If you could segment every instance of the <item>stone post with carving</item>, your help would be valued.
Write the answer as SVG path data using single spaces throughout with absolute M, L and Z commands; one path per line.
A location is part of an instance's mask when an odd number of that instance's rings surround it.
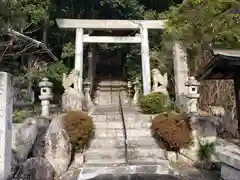
M 188 100 L 187 104 L 188 108 L 188 112 L 191 113 L 197 113 L 198 111 L 198 100 L 199 96 L 198 89 L 200 85 L 200 83 L 193 77 L 189 77 L 188 81 L 185 84 L 185 85 L 188 89 L 188 94 L 187 96 Z
M 175 42 L 174 46 L 173 47 L 173 59 L 174 71 L 175 85 L 176 101 L 177 105 L 181 112 L 186 112 L 188 108 L 187 108 L 186 104 L 187 98 L 187 88 L 184 83 L 188 80 L 189 75 L 187 74 L 189 73 L 187 55 L 186 50 L 180 42 Z
M 50 100 L 54 99 L 53 98 L 52 89 L 53 83 L 48 80 L 47 78 L 43 78 L 43 79 L 39 84 L 40 90 L 40 94 L 39 98 L 41 101 L 42 111 L 41 115 L 45 117 L 49 117 L 50 115 Z
M 12 150 L 11 146 L 12 138 L 12 123 L 13 103 L 13 77 L 12 75 L 5 72 L 0 72 L 0 179 L 2 180 L 6 180 L 9 176 L 11 172 L 11 162 Z
M 140 82 L 138 78 L 137 77 L 133 84 L 134 86 L 134 94 L 132 102 L 133 105 L 136 105 L 138 102 L 140 94 Z

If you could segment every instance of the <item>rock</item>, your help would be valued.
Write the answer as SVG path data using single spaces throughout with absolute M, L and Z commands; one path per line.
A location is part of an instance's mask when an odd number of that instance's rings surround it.
M 32 156 L 35 157 L 44 157 L 45 151 L 45 138 L 47 130 L 49 126 L 49 120 L 47 118 L 43 117 L 39 117 L 38 122 L 38 132 L 37 139 L 33 146 L 32 151 Z
M 50 124 L 50 125 L 47 131 L 45 139 L 46 144 L 45 149 L 45 158 L 51 163 L 55 170 L 57 174 L 58 175 L 59 175 L 67 171 L 71 159 L 72 147 L 69 136 L 68 135 L 64 128 L 63 118 L 65 114 L 64 114 L 54 118 Z
M 12 150 L 11 163 L 11 175 L 10 173 L 9 177 L 11 180 L 13 176 L 14 178 L 15 173 L 16 173 L 19 167 L 19 163 L 17 159 L 16 154 L 14 150 Z
M 24 162 L 22 166 L 20 168 L 18 172 L 13 179 L 14 180 L 53 180 L 55 173 L 54 169 L 50 163 L 45 159 L 40 157 L 36 158 L 31 158 Z
M 15 147 L 16 141 L 16 136 L 18 129 L 24 124 L 22 123 L 13 123 L 12 126 L 12 147 Z
M 38 128 L 37 119 L 36 117 L 32 117 L 25 120 L 25 121 L 16 131 L 16 132 L 13 136 L 13 150 L 17 153 L 15 153 L 18 160 L 21 162 L 27 159 L 28 156 L 37 137 L 38 133 Z
M 76 110 L 82 109 L 82 105 L 83 97 L 79 94 L 73 92 L 65 91 L 63 95 L 62 96 L 62 109 L 67 111 Z
M 79 172 L 80 174 L 81 169 L 69 169 L 67 172 L 56 178 L 58 180 L 78 180 Z
M 191 124 L 192 131 L 193 143 L 189 148 L 181 149 L 181 153 L 190 159 L 194 161 L 198 161 L 199 160 L 198 153 L 199 147 L 200 149 L 199 143 L 203 145 L 206 143 L 212 143 L 216 141 L 217 137 L 217 126 L 220 120 L 220 119 L 213 116 L 208 116 L 194 115 L 196 116 L 191 116 L 190 120 Z
M 70 168 L 74 168 L 73 169 L 82 167 L 84 161 L 84 157 L 83 153 L 78 153 L 77 151 L 74 155 L 73 162 L 71 164 Z

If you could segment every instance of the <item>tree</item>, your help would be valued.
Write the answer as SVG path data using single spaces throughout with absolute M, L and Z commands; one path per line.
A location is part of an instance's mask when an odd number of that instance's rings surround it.
M 208 61 L 212 60 L 213 49 L 220 48 L 239 49 L 240 45 L 240 13 L 239 15 L 240 4 L 240 0 L 216 0 L 212 1 L 206 0 L 186 0 L 181 5 L 171 7 L 169 11 L 165 12 L 164 15 L 168 21 L 166 30 L 164 36 L 164 41 L 170 41 L 179 40 L 188 50 L 190 70 L 192 75 L 196 75 Z M 210 105 L 220 105 L 227 109 L 225 113 L 234 112 L 235 102 L 233 95 L 234 90 L 231 81 L 213 81 L 209 82 L 202 82 L 200 90 L 200 108 L 204 109 Z
M 240 15 L 234 10 L 240 9 L 240 0 L 231 0 L 227 1 L 223 0 L 216 0 L 212 1 L 204 0 L 186 0 L 185 2 L 177 6 L 171 7 L 169 11 L 164 15 L 168 19 L 167 28 L 165 32 L 165 39 L 177 40 L 181 41 L 187 47 L 194 62 L 189 62 L 193 64 L 192 69 L 194 71 L 196 71 L 200 64 L 204 64 L 203 62 L 209 61 L 209 54 L 213 48 L 219 47 L 224 48 L 240 48 Z

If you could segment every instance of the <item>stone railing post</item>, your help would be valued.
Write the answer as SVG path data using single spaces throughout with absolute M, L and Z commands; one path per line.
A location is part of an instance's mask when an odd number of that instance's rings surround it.
M 43 79 L 39 84 L 40 90 L 40 94 L 39 98 L 41 101 L 42 111 L 41 116 L 48 117 L 50 116 L 50 100 L 54 99 L 53 98 L 52 89 L 53 83 L 48 80 L 47 78 L 43 78 Z
M 8 178 L 11 173 L 11 165 L 12 149 L 11 145 L 12 139 L 12 124 L 13 104 L 13 77 L 12 75 L 5 72 L 0 72 L 0 143 L 0 179 L 2 180 L 8 179 Z
M 94 106 L 94 105 L 91 98 L 90 94 L 91 84 L 89 80 L 87 79 L 86 78 L 83 84 L 84 86 L 84 103 L 85 107 L 89 112 Z
M 133 105 L 135 105 L 139 102 L 138 101 L 140 94 L 140 82 L 138 78 L 137 77 L 133 84 L 134 86 L 134 94 L 132 102 Z
M 187 96 L 188 100 L 187 102 L 188 112 L 191 113 L 197 113 L 198 111 L 198 100 L 199 96 L 198 89 L 200 85 L 200 83 L 193 77 L 189 77 L 188 81 L 185 84 L 186 88 L 187 86 L 188 92 Z

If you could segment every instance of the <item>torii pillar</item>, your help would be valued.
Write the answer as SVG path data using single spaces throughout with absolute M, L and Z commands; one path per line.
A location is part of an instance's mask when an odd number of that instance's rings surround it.
M 78 83 L 73 86 L 77 86 L 77 88 L 80 94 L 82 94 L 83 75 L 83 34 L 84 36 L 83 28 L 76 28 L 76 32 L 75 49 L 75 60 L 74 69 L 75 69 L 79 70 L 80 74 L 79 75 Z
M 143 94 L 146 95 L 151 92 L 151 74 L 150 65 L 149 48 L 148 31 L 148 29 L 144 27 L 145 28 L 141 28 L 140 31 L 142 40 L 141 45 L 141 50 L 142 66 L 142 70 L 143 88 Z

